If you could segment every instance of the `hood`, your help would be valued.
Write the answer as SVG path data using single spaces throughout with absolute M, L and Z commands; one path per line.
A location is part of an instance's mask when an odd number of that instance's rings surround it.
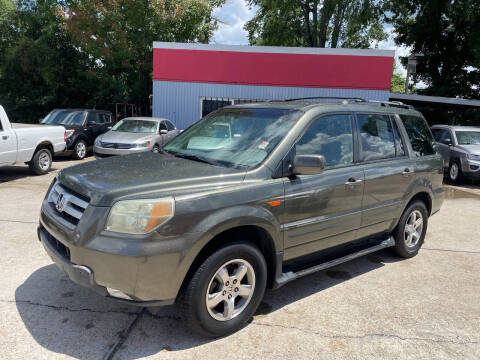
M 113 131 L 111 130 L 100 136 L 100 141 L 106 142 L 117 143 L 121 143 L 130 144 L 143 139 L 146 141 L 149 139 L 153 138 L 155 134 L 151 133 L 139 133 L 127 132 Z
M 466 152 L 477 155 L 480 155 L 480 145 L 478 144 L 474 144 L 476 145 L 458 145 L 458 147 Z
M 119 156 L 89 162 L 63 169 L 58 176 L 58 181 L 65 186 L 81 195 L 88 197 L 92 205 L 101 206 L 111 206 L 116 200 L 131 198 L 151 198 L 202 191 L 216 187 L 223 187 L 240 184 L 245 175 L 245 170 L 241 170 L 211 165 L 204 163 L 186 159 L 178 158 L 168 155 L 148 152 L 144 153 Z

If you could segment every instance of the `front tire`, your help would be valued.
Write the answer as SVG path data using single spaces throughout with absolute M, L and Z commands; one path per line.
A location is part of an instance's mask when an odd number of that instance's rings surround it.
M 160 152 L 160 148 L 158 144 L 155 144 L 152 149 L 151 151 L 154 153 L 158 153 Z
M 424 203 L 424 202 L 417 200 L 409 205 L 402 215 L 396 228 L 394 231 L 393 235 L 395 239 L 395 245 L 394 250 L 399 257 L 410 258 L 416 255 L 423 244 L 428 224 L 428 212 Z
M 72 157 L 77 160 L 82 160 L 86 157 L 87 151 L 87 145 L 85 141 L 84 140 L 80 140 L 75 143 Z
M 239 329 L 253 316 L 261 301 L 265 291 L 267 279 L 267 268 L 265 260 L 259 249 L 254 245 L 244 242 L 236 242 L 221 248 L 208 257 L 199 267 L 180 295 L 177 303 L 189 327 L 202 336 L 214 338 L 231 334 Z
M 450 164 L 448 172 L 449 180 L 453 183 L 457 184 L 461 184 L 463 181 L 463 174 L 462 172 L 460 163 L 456 160 L 455 160 L 450 163 Z
M 52 155 L 50 151 L 46 148 L 38 149 L 29 163 L 29 168 L 31 172 L 37 175 L 42 175 L 46 174 L 50 171 L 52 164 Z

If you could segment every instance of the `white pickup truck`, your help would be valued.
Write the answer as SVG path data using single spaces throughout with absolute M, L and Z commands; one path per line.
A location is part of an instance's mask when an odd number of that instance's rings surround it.
M 53 155 L 64 150 L 66 145 L 66 132 L 64 127 L 60 126 L 29 125 L 25 124 L 11 124 L 4 109 L 0 104 L 0 166 L 11 165 L 19 163 L 23 163 L 27 164 L 32 172 L 38 175 L 46 174 L 51 168 Z

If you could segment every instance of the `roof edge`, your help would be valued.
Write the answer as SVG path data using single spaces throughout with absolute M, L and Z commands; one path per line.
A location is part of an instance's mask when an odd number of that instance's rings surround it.
M 193 50 L 214 51 L 244 52 L 249 53 L 273 53 L 296 54 L 325 55 L 363 56 L 394 57 L 395 55 L 395 50 L 367 49 L 328 48 L 315 48 L 293 47 L 254 46 L 246 45 L 223 45 L 213 44 L 191 43 L 163 42 L 153 42 L 153 49 Z

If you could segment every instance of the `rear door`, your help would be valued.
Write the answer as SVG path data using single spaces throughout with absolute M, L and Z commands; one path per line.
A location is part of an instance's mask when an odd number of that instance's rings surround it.
M 365 167 L 365 191 L 363 199 L 361 227 L 357 234 L 358 239 L 389 231 L 403 210 L 404 201 L 415 178 L 414 160 L 409 157 L 404 134 L 400 131 L 399 120 L 396 116 L 387 114 L 365 113 L 356 113 L 356 120 L 359 139 L 360 161 Z
M 323 174 L 311 175 L 299 175 L 292 179 L 286 178 L 284 182 L 285 188 L 285 211 L 283 221 L 285 251 L 284 259 L 288 260 L 328 249 L 354 240 L 355 234 L 361 223 L 361 209 L 364 187 L 364 174 L 363 167 L 357 164 L 354 157 L 355 141 L 353 115 L 348 113 L 343 113 L 322 116 L 314 120 L 296 144 L 295 149 L 297 155 L 324 155 L 327 166 Z
M 102 121 L 99 116 L 98 112 L 94 111 L 90 111 L 87 115 L 87 120 L 86 133 L 88 140 L 88 144 L 86 145 L 91 146 L 94 142 L 96 138 L 97 137 L 102 134 L 103 125 Z

